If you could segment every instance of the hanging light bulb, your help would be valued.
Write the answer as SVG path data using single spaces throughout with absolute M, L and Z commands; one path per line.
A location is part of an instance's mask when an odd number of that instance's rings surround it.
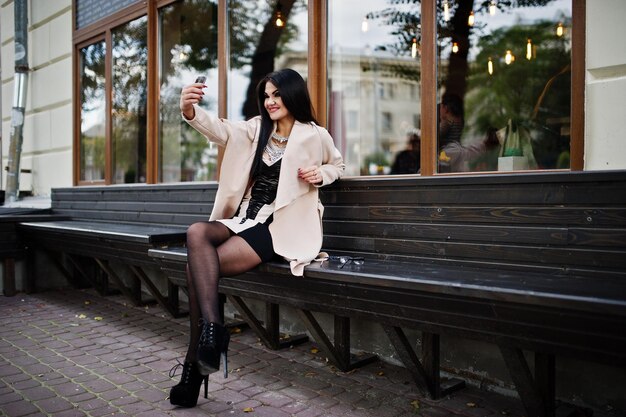
M 511 50 L 507 50 L 505 56 L 505 62 L 508 66 L 509 65 L 515 60 L 515 56 L 512 54 Z
M 282 14 L 280 10 L 278 10 L 276 14 L 276 16 L 275 25 L 278 27 L 283 27 L 285 23 L 283 19 Z
M 493 16 L 496 14 L 497 6 L 496 1 L 494 0 L 492 0 L 489 6 L 489 13 L 492 17 Z
M 563 36 L 564 32 L 564 28 L 562 23 L 560 22 L 559 22 L 556 29 L 556 35 L 559 37 Z
M 368 30 L 368 21 L 366 17 L 365 17 L 362 22 L 361 27 L 362 32 L 367 32 Z
M 531 60 L 532 58 L 532 52 L 533 46 L 530 38 L 527 40 L 526 51 L 526 56 L 527 60 Z
M 473 27 L 475 22 L 475 16 L 473 11 L 471 11 L 469 16 L 468 19 L 468 26 Z
M 458 53 L 459 49 L 458 43 L 457 42 L 453 42 L 452 48 L 452 52 L 454 53 Z
M 444 19 L 446 22 L 450 20 L 449 4 L 447 0 L 444 0 L 443 6 L 444 12 Z
M 489 75 L 492 75 L 493 73 L 493 64 L 492 59 L 493 58 L 489 57 L 487 67 L 488 65 L 488 71 Z
M 412 58 L 416 58 L 417 54 L 417 43 L 416 38 L 413 38 L 411 49 L 411 54 Z

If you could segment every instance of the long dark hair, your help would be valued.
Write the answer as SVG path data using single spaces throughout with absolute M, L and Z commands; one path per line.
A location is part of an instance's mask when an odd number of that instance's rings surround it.
M 250 177 L 253 178 L 259 173 L 262 161 L 263 152 L 273 131 L 274 123 L 271 119 L 264 105 L 265 97 L 265 87 L 269 80 L 279 91 L 283 104 L 294 118 L 298 121 L 304 123 L 308 123 L 312 122 L 317 123 L 312 106 L 306 83 L 300 74 L 294 70 L 287 68 L 267 74 L 257 85 L 257 98 L 258 106 L 261 117 L 261 127 L 255 156 L 250 173 Z

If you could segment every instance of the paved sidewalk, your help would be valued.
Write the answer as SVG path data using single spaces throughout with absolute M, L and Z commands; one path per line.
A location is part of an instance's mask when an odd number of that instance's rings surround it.
M 338 372 L 317 355 L 312 343 L 281 351 L 271 351 L 262 346 L 250 329 L 233 335 L 229 351 L 230 376 L 225 380 L 220 373 L 209 376 L 209 399 L 201 397 L 195 409 L 184 409 L 171 406 L 167 398 L 170 387 L 177 382 L 168 378 L 169 369 L 184 355 L 187 341 L 187 319 L 171 319 L 159 307 L 137 308 L 127 305 L 121 297 L 101 297 L 92 291 L 61 290 L 31 295 L 19 294 L 14 297 L 0 297 L 0 416 L 110 416 L 125 415 L 141 417 L 177 416 L 314 417 L 354 417 L 523 416 L 520 400 L 469 387 L 439 401 L 419 397 L 405 369 L 380 362 L 349 373 Z

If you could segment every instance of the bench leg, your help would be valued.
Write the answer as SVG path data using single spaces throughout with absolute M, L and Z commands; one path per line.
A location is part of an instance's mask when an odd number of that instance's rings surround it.
M 52 263 L 62 274 L 67 280 L 69 284 L 76 288 L 84 288 L 84 284 L 80 280 L 75 277 L 74 273 L 68 269 L 60 259 L 61 254 L 54 256 L 54 253 L 46 250 L 39 251 L 46 256 L 47 261 Z M 32 293 L 36 291 L 37 278 L 35 248 L 29 248 L 27 252 L 26 263 L 27 268 L 25 288 L 25 293 Z M 77 272 L 87 281 L 93 283 L 93 276 L 87 273 L 86 272 L 78 261 L 65 253 L 65 258 L 69 261 Z
M 5 258 L 3 262 L 3 294 L 6 296 L 14 296 L 16 293 L 15 270 L 15 258 Z
M 334 325 L 334 345 L 330 340 L 314 316 L 311 311 L 299 309 L 298 312 L 300 317 L 311 334 L 316 341 L 324 351 L 329 360 L 338 368 L 342 371 L 347 372 L 351 370 L 368 364 L 378 359 L 376 355 L 366 355 L 357 359 L 352 356 L 350 352 L 350 321 L 349 317 L 335 316 Z
M 116 285 L 123 295 L 127 298 L 132 302 L 134 306 L 142 306 L 141 293 L 138 298 L 135 290 L 134 292 L 133 289 L 126 286 L 122 280 L 108 264 L 106 261 L 94 258 L 98 265 L 105 271 L 108 276 Z
M 307 342 L 309 338 L 305 335 L 295 335 L 288 338 L 281 339 L 279 332 L 279 305 L 272 303 L 266 303 L 266 321 L 265 326 L 254 314 L 241 297 L 233 295 L 228 295 L 227 298 L 236 308 L 243 318 L 259 337 L 264 345 L 270 349 L 276 350 L 289 347 Z
M 549 417 L 554 416 L 555 390 L 555 363 L 553 355 L 541 354 L 536 354 L 535 367 L 535 378 L 533 375 L 521 349 L 499 345 L 500 350 L 520 398 L 528 416 Z
M 160 305 L 174 317 L 177 318 L 183 316 L 179 309 L 177 296 L 174 304 L 172 299 L 163 296 L 159 290 L 141 268 L 133 265 L 128 265 L 129 268 L 142 284 L 143 283 L 150 293 Z M 137 295 L 135 292 L 135 298 L 141 299 L 141 294 Z
M 442 384 L 440 374 L 440 338 L 438 334 L 426 332 L 422 332 L 422 360 L 419 359 L 414 349 L 405 334 L 402 328 L 394 326 L 383 326 L 384 329 L 406 369 L 410 372 L 419 391 L 433 399 L 437 399 L 459 389 L 465 387 L 465 382 L 458 379 L 451 379 Z

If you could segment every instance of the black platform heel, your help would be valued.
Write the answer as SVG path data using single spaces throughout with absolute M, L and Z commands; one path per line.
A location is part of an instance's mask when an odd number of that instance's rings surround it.
M 227 352 L 230 339 L 230 333 L 225 327 L 217 323 L 213 322 L 208 323 L 203 321 L 201 334 L 197 352 L 198 362 L 198 368 L 201 375 L 207 375 L 219 371 L 220 365 L 220 357 L 224 363 L 224 378 L 228 378 L 228 371 Z
M 185 407 L 195 407 L 197 403 L 199 395 L 199 391 L 202 384 L 204 381 L 204 397 L 208 399 L 208 376 L 201 375 L 198 369 L 197 363 L 185 361 L 184 364 L 179 363 L 170 370 L 170 377 L 173 378 L 178 367 L 182 366 L 183 368 L 180 382 L 171 388 L 170 393 L 170 404 Z

